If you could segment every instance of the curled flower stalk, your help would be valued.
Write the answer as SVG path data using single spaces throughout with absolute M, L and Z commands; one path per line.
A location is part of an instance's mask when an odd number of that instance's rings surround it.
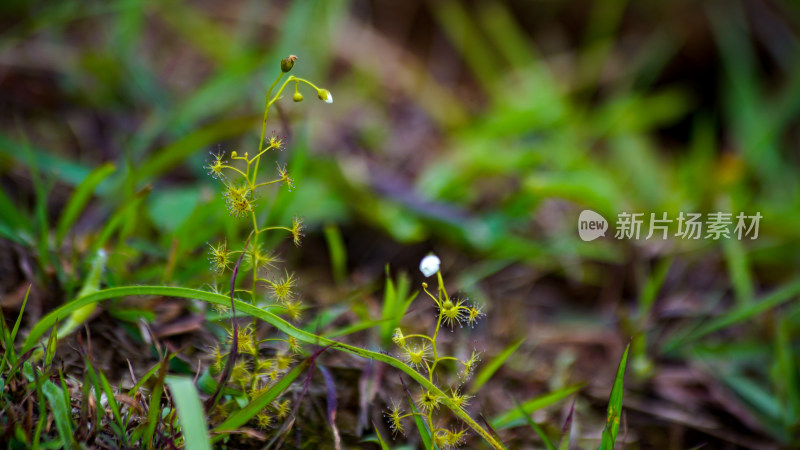
M 437 426 L 439 406 L 445 397 L 448 403 L 460 409 L 467 407 L 472 396 L 463 393 L 462 386 L 470 377 L 480 359 L 479 352 L 473 351 L 469 358 L 463 359 L 443 354 L 439 346 L 439 334 L 442 328 L 453 329 L 464 324 L 472 326 L 484 315 L 482 308 L 477 305 L 468 304 L 466 299 L 453 299 L 448 295 L 440 269 L 441 261 L 436 255 L 427 255 L 420 263 L 420 270 L 426 278 L 436 275 L 438 286 L 435 295 L 429 291 L 427 282 L 422 283 L 423 291 L 433 302 L 438 312 L 436 325 L 432 335 L 422 334 L 404 334 L 401 328 L 397 328 L 391 338 L 401 351 L 401 357 L 408 366 L 417 371 L 435 385 L 447 376 L 437 376 L 437 369 L 442 369 L 444 362 L 457 365 L 457 378 L 450 387 L 448 394 L 437 393 L 430 390 L 425 390 L 419 393 L 414 402 L 418 411 L 403 413 L 395 403 L 386 415 L 390 427 L 395 434 L 404 432 L 403 419 L 414 416 L 418 416 L 427 422 L 428 427 L 432 432 L 431 448 L 435 445 L 440 448 L 453 449 L 465 443 L 466 430 L 456 430 Z M 443 393 L 448 391 L 440 388 Z

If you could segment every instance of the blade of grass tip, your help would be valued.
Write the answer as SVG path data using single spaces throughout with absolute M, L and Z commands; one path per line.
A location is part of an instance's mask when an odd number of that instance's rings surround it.
M 204 415 L 204 411 L 196 389 L 191 379 L 183 377 L 167 377 L 166 382 L 169 387 L 177 409 L 178 418 L 185 443 L 186 450 L 211 450 L 208 434 L 208 427 Z
M 384 298 L 381 318 L 386 321 L 381 326 L 381 335 L 384 345 L 391 343 L 391 339 L 394 331 L 393 328 L 394 323 L 391 319 L 395 317 L 394 315 L 396 307 L 397 298 L 395 286 L 391 277 L 389 264 L 385 265 L 385 272 L 386 280 L 384 290 Z
M 736 239 L 732 239 L 723 241 L 723 251 L 728 268 L 729 276 L 733 285 L 736 300 L 738 305 L 746 305 L 752 303 L 754 298 L 754 287 L 747 254 L 740 240 Z
M 425 449 L 433 448 L 431 446 L 433 443 L 435 449 L 439 447 L 432 442 L 431 433 L 425 421 L 419 416 L 419 412 L 416 406 L 410 391 L 401 376 L 399 375 L 402 385 L 407 395 L 412 416 L 423 443 Z
M 607 415 L 607 420 L 602 433 L 600 450 L 613 450 L 616 440 L 619 428 L 622 409 L 623 397 L 623 385 L 628 353 L 630 346 L 630 342 L 626 347 L 621 359 L 610 395 L 609 399 Z
M 89 431 L 89 422 L 88 411 L 89 399 L 91 388 L 91 382 L 88 371 L 85 371 L 81 392 L 81 400 L 79 414 L 79 423 L 78 423 L 76 439 L 79 440 L 88 440 L 83 437 L 88 437 L 87 435 Z
M 0 368 L 5 367 L 6 361 L 7 361 L 12 365 L 16 365 L 18 358 L 14 348 L 14 344 L 15 338 L 20 326 L 32 285 L 29 285 L 20 310 L 18 317 L 12 330 L 9 335 L 5 323 L 5 318 L 3 317 L 3 323 L 4 339 L 6 348 L 3 357 L 2 364 L 0 364 Z M 13 371 L 9 375 L 9 377 L 13 375 Z
M 522 411 L 516 408 L 511 409 L 495 416 L 490 421 L 496 429 L 503 429 L 515 426 L 521 424 L 523 414 L 530 414 L 538 410 L 556 403 L 562 400 L 582 388 L 585 384 L 576 384 L 527 400 L 521 404 Z
M 334 436 L 334 445 L 337 450 L 341 450 L 341 440 L 338 429 L 335 422 L 337 410 L 337 397 L 335 384 L 332 376 L 326 368 L 318 364 L 317 367 L 320 371 L 322 373 L 326 388 L 326 397 L 328 421 Z
M 206 403 L 207 411 L 212 411 L 221 396 L 224 387 L 227 383 L 238 355 L 238 323 L 236 317 L 235 301 L 234 300 L 236 280 L 245 252 L 242 252 L 239 257 L 232 271 L 230 287 L 231 314 L 232 328 L 232 341 L 231 346 L 226 363 L 222 372 L 218 386 L 215 392 Z M 251 233 L 246 242 L 243 248 L 247 248 L 253 233 Z
M 32 285 L 29 285 L 25 296 L 17 319 L 13 328 L 10 336 L 12 343 L 15 341 L 22 319 L 23 315 L 31 289 Z
M 572 425 L 574 413 L 575 399 L 573 401 L 563 427 L 562 430 L 562 438 L 559 445 L 558 450 L 569 450 L 571 442 L 571 437 Z
M 327 224 L 324 228 L 324 234 L 330 255 L 331 266 L 334 279 L 337 284 L 341 283 L 346 279 L 347 265 L 347 257 L 346 248 L 339 228 L 334 224 Z
M 115 165 L 108 163 L 99 167 L 90 173 L 77 187 L 70 198 L 61 215 L 56 228 L 56 246 L 60 248 L 64 238 L 69 230 L 85 207 L 90 199 L 97 186 L 115 170 Z
M 64 400 L 64 396 L 61 388 L 60 388 L 52 382 L 48 380 L 43 384 L 42 389 L 44 396 L 46 397 L 52 411 L 57 431 L 61 440 L 62 448 L 77 449 L 78 446 L 74 438 L 71 420 L 71 412 Z
M 55 355 L 57 338 L 56 340 L 57 333 L 58 321 L 53 327 L 49 338 L 46 347 L 46 353 L 44 369 L 50 369 Z
M 126 446 L 128 445 L 126 433 L 124 433 L 125 428 L 120 409 L 119 404 L 117 403 L 115 395 L 111 386 L 103 372 L 98 369 L 97 372 L 100 384 L 105 393 L 115 421 L 116 421 L 120 428 L 121 433 L 119 437 L 122 439 Z
M 90 270 L 82 287 L 76 297 L 79 298 L 92 294 L 99 291 L 103 270 L 105 269 L 107 260 L 107 254 L 105 250 L 100 249 L 96 251 L 91 263 Z M 67 336 L 84 324 L 89 318 L 96 308 L 96 304 L 91 304 L 78 309 L 70 315 L 62 328 L 61 337 Z
M 70 425 L 72 425 L 71 402 L 71 394 L 68 386 L 64 377 L 63 370 L 59 369 L 58 373 L 64 400 L 64 404 L 68 406 L 70 413 Z
M 136 393 L 144 384 L 148 379 L 158 371 L 163 363 L 168 363 L 177 354 L 171 354 L 163 361 L 161 361 L 155 365 L 137 381 L 135 385 L 128 391 L 128 396 L 134 397 Z
M 101 426 L 104 410 L 105 409 L 98 405 L 102 405 L 102 393 L 103 391 L 90 358 L 83 348 L 78 348 L 83 358 L 88 377 L 94 392 L 96 404 L 99 406 L 95 409 L 96 415 L 95 419 L 96 425 L 94 432 L 98 432 Z
M 36 392 L 39 403 L 39 417 L 42 418 L 47 417 L 46 402 L 42 389 L 42 383 L 35 383 Z M 34 449 L 38 449 L 42 431 L 45 420 L 40 419 L 37 422 L 36 428 L 34 432 L 32 447 Z
M 555 447 L 539 425 L 535 423 L 528 413 L 526 413 L 522 406 L 515 398 L 511 397 L 511 399 L 517 408 L 517 409 L 529 425 L 536 433 L 542 441 L 545 446 L 548 450 L 556 450 Z
M 372 421 L 373 427 L 375 431 L 381 450 L 390 450 L 390 448 L 382 436 L 374 421 Z
M 475 376 L 469 390 L 469 394 L 474 395 L 494 374 L 519 347 L 523 343 L 525 339 L 520 339 L 510 345 L 483 367 Z
M 146 447 L 149 449 L 153 449 L 153 437 L 155 433 L 156 427 L 161 416 L 161 397 L 163 390 L 163 386 L 167 371 L 168 366 L 164 360 L 162 362 L 155 385 L 152 392 L 150 402 L 148 407 L 147 424 L 143 437 L 146 443 Z

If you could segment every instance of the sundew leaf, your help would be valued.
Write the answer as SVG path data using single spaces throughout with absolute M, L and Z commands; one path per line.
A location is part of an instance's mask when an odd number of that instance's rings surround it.
M 630 344 L 628 344 L 622 356 L 611 392 L 608 405 L 607 418 L 605 426 L 602 433 L 600 450 L 613 450 L 616 440 L 619 428 L 622 409 L 623 397 L 623 383 L 627 360 Z
M 208 434 L 208 428 L 204 417 L 205 413 L 196 389 L 191 379 L 183 377 L 167 377 L 166 382 L 169 387 L 177 409 L 178 417 L 187 450 L 211 450 Z

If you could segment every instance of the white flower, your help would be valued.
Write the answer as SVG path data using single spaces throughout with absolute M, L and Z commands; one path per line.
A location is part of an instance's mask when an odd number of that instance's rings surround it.
M 425 277 L 429 277 L 439 271 L 440 265 L 440 259 L 436 256 L 432 254 L 426 256 L 421 260 L 420 267 L 421 271 Z
M 318 91 L 318 95 L 319 99 L 324 101 L 329 104 L 333 103 L 333 98 L 331 93 L 326 89 L 321 89 Z

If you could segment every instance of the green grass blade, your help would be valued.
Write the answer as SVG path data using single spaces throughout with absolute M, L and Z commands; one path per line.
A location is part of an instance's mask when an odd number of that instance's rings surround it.
M 548 450 L 556 450 L 555 447 L 539 425 L 536 424 L 530 416 L 530 414 L 526 413 L 520 404 L 515 400 L 515 403 L 522 416 L 528 424 L 536 433 L 542 441 L 547 449 Z
M 784 402 L 783 407 L 782 417 L 787 428 L 795 425 L 800 417 L 800 389 L 796 364 L 796 357 L 794 354 L 791 343 L 789 323 L 785 318 L 780 318 L 776 333 L 776 355 L 778 374 L 777 384 Z
M 608 406 L 606 423 L 602 433 L 600 450 L 613 450 L 616 440 L 619 428 L 622 410 L 623 396 L 623 384 L 625 371 L 630 344 L 628 344 L 622 356 L 611 392 Z
M 386 321 L 381 326 L 381 335 L 384 346 L 387 345 L 391 342 L 391 338 L 394 330 L 394 324 L 393 317 L 397 301 L 397 292 L 390 274 L 388 263 L 385 268 L 386 280 L 384 290 L 384 299 L 382 307 L 382 313 L 381 318 Z
M 124 430 L 124 424 L 120 410 L 119 404 L 117 403 L 114 392 L 104 373 L 98 369 L 97 372 L 100 384 L 108 400 L 108 404 L 112 411 L 112 415 L 119 426 Z M 125 441 L 126 437 L 124 433 L 119 436 Z
M 149 378 L 158 372 L 162 364 L 167 364 L 171 359 L 178 354 L 171 354 L 167 356 L 166 361 L 161 361 L 155 365 L 139 379 L 136 383 L 128 392 L 128 396 L 133 397 L 140 388 L 146 383 Z
M 522 403 L 520 408 L 513 408 L 492 418 L 490 422 L 495 429 L 504 429 L 523 424 L 523 415 L 528 414 L 556 403 L 560 401 L 582 388 L 585 384 L 578 384 L 565 387 L 561 389 L 528 400 Z
M 18 357 L 14 349 L 15 338 L 19 328 L 32 285 L 29 286 L 25 296 L 17 319 L 13 328 L 9 334 L 9 332 L 6 326 L 4 317 L 2 318 L 3 324 L 2 323 L 3 338 L 5 345 L 5 351 L 3 357 L 2 364 L 0 364 L 0 369 L 4 368 L 7 360 L 12 365 L 16 364 Z
M 113 164 L 107 163 L 97 168 L 82 182 L 77 187 L 75 191 L 70 198 L 60 218 L 56 228 L 56 244 L 59 248 L 67 233 L 87 204 L 96 188 L 104 179 L 114 172 L 115 168 Z
M 107 254 L 104 249 L 100 249 L 95 252 L 89 273 L 80 292 L 78 293 L 78 297 L 89 295 L 99 290 L 102 273 L 106 266 Z M 62 329 L 61 337 L 69 335 L 83 324 L 91 315 L 95 309 L 95 305 L 87 305 L 86 307 L 78 309 L 71 314 L 65 323 Z
M 49 338 L 47 344 L 46 348 L 45 365 L 45 369 L 50 368 L 55 354 L 57 339 L 57 322 L 53 327 Z
M 14 230 L 23 230 L 29 233 L 33 231 L 33 226 L 31 222 L 19 209 L 11 200 L 1 188 L 0 191 L 0 223 L 4 223 L 10 226 Z
M 162 363 L 159 369 L 158 378 L 153 389 L 148 408 L 147 423 L 143 437 L 145 446 L 149 449 L 153 449 L 153 440 L 156 428 L 161 418 L 161 397 L 163 390 L 164 380 L 166 376 L 167 368 L 167 364 L 162 361 Z
M 184 137 L 153 153 L 152 157 L 143 163 L 135 173 L 135 180 L 139 181 L 152 178 L 177 165 L 186 158 L 203 148 L 242 134 L 252 129 L 253 125 L 259 122 L 260 116 L 252 115 L 232 119 L 228 119 L 213 123 L 188 134 Z
M 62 389 L 50 381 L 46 381 L 42 387 L 43 394 L 47 399 L 53 414 L 57 430 L 64 448 L 73 449 L 77 449 L 78 447 L 73 434 L 70 409 L 69 405 L 65 403 Z
M 104 247 L 113 234 L 124 222 L 124 220 L 130 212 L 135 210 L 142 200 L 148 196 L 152 189 L 151 185 L 146 187 L 137 192 L 118 209 L 111 217 L 108 221 L 98 237 L 93 244 L 91 252 L 93 253 Z
M 474 395 L 494 374 L 519 347 L 524 341 L 524 339 L 520 339 L 509 346 L 491 360 L 488 364 L 484 365 L 480 371 L 476 374 L 468 392 Z
M 377 438 L 379 444 L 381 448 L 381 450 L 390 450 L 389 446 L 383 438 L 380 432 L 377 427 L 373 420 L 373 427 L 375 431 Z
M 345 245 L 339 228 L 334 224 L 327 224 L 324 229 L 324 234 L 329 252 L 333 277 L 337 283 L 341 283 L 345 280 L 347 269 L 347 255 Z
M 775 291 L 764 297 L 759 301 L 736 308 L 716 318 L 709 321 L 688 335 L 677 340 L 669 342 L 664 348 L 664 352 L 669 352 L 686 343 L 694 341 L 709 334 L 750 319 L 778 306 L 797 297 L 800 292 L 800 281 L 796 281 L 785 286 Z
M 15 341 L 22 319 L 23 315 L 29 296 L 32 285 L 29 285 L 25 296 L 17 319 L 10 335 L 11 343 Z
M 421 438 L 425 449 L 430 449 L 432 444 L 431 439 L 431 433 L 427 426 L 425 422 L 417 413 L 419 413 L 418 409 L 417 409 L 413 399 L 409 394 L 408 399 L 410 407 L 411 412 L 415 414 L 412 417 L 419 434 Z
M 178 412 L 178 417 L 187 450 L 210 450 L 211 447 L 208 436 L 208 428 L 204 417 L 205 413 L 196 389 L 191 379 L 180 377 L 167 377 L 166 382 L 169 387 Z
M 47 404 L 42 390 L 42 383 L 35 383 L 36 392 L 39 403 L 39 417 L 42 418 L 47 416 L 47 412 L 46 407 Z M 39 449 L 39 443 L 41 440 L 41 435 L 45 421 L 46 420 L 38 420 L 34 433 L 33 440 L 32 449 Z
M 738 305 L 743 305 L 752 304 L 754 297 L 754 285 L 747 254 L 741 241 L 737 239 L 727 239 L 723 241 L 723 251 L 728 268 L 728 272 L 733 286 L 736 300 Z

